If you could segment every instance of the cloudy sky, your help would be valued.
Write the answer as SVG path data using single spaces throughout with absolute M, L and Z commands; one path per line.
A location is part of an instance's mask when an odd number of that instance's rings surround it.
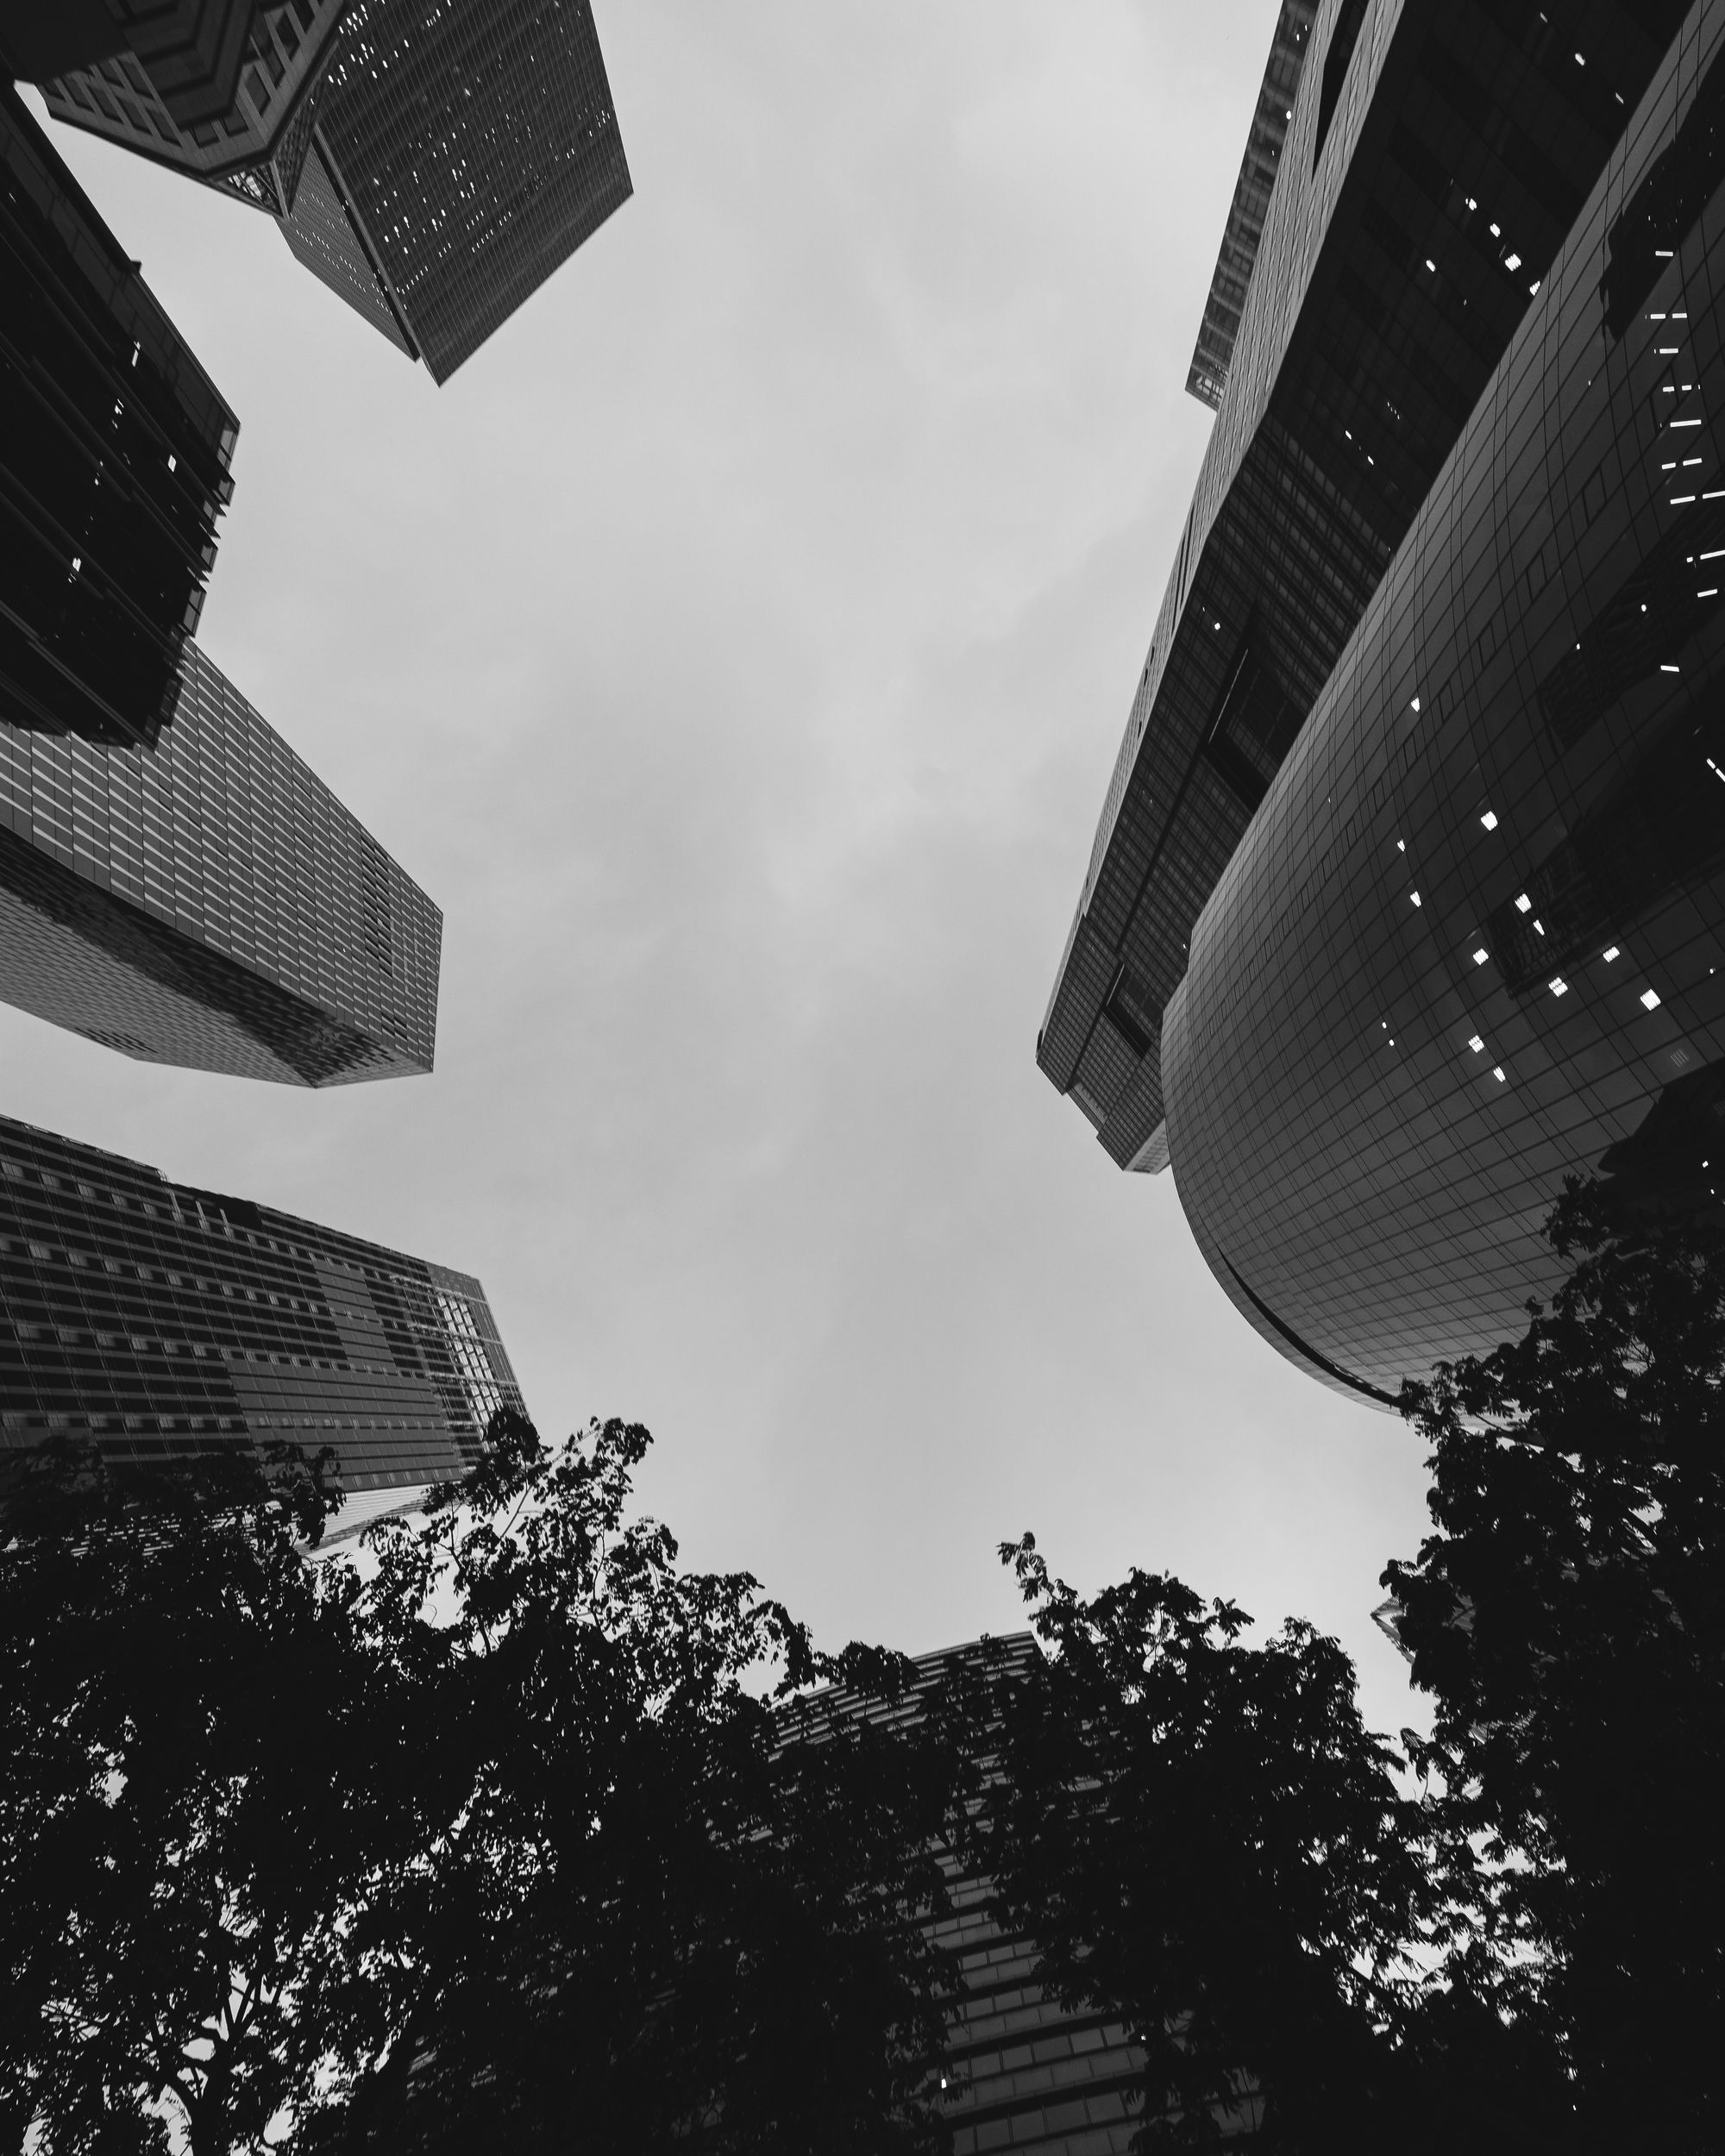
M 832 1645 L 856 1633 L 919 1651 L 1014 1622 L 994 1545 L 1028 1526 L 1076 1584 L 1166 1567 L 1268 1619 L 1307 1613 L 1356 1653 L 1371 1714 L 1393 1728 L 1413 1712 L 1398 1661 L 1368 1623 L 1383 1560 L 1415 1547 L 1424 1519 L 1419 1446 L 1399 1424 L 1299 1376 L 1239 1320 L 1197 1256 L 1170 1177 L 1122 1176 L 1036 1069 L 1033 1049 L 1120 736 L 1211 421 L 1182 387 L 1270 34 L 1275 0 L 599 0 L 599 21 L 637 196 L 441 392 L 298 267 L 266 219 L 64 128 L 56 141 L 242 419 L 235 482 L 201 636 L 211 655 L 445 909 L 436 1075 L 317 1094 L 139 1065 L 0 1006 L 7 1111 L 161 1167 L 480 1274 L 541 1426 L 617 1412 L 656 1432 L 643 1490 L 695 1564 L 752 1568 Z

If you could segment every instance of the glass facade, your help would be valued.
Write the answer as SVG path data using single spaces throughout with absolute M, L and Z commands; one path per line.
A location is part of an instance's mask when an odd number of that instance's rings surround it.
M 1170 1150 L 1183 1206 L 1215 1275 L 1264 1337 L 1332 1385 L 1390 1395 L 1402 1377 L 1517 1332 L 1561 1270 L 1538 1230 L 1566 1174 L 1597 1170 L 1628 1211 L 1716 1208 L 1725 1133 L 1725 490 L 1719 429 L 1725 386 L 1725 4 L 1702 0 L 1682 25 L 1364 617 L 1194 928 L 1189 968 L 1169 1003 L 1160 1037 Z
M 50 115 L 217 186 L 276 215 L 292 211 L 323 71 L 335 47 L 348 0 L 294 0 L 260 8 L 229 3 L 199 9 L 205 51 L 181 46 L 174 57 L 151 48 L 151 25 L 139 21 L 129 27 L 130 48 L 42 85 Z
M 0 724 L 0 998 L 141 1060 L 305 1085 L 327 1085 L 430 1071 L 434 1056 L 442 918 L 438 909 L 204 655 L 188 642 L 173 715 L 152 748 L 114 747 Z
M 1678 0 L 1596 0 L 1547 13 L 1489 0 L 1324 0 L 1313 25 L 1218 416 L 1107 795 L 1079 906 L 1037 1049 L 1040 1066 L 1076 1101 L 1120 1166 L 1154 1170 L 1169 1158 L 1159 1039 L 1164 1009 L 1186 969 L 1192 929 L 1548 272 L 1682 16 Z
M 216 524 L 233 491 L 229 470 L 237 421 L 14 91 L 0 85 L 0 724 L 103 743 L 150 743 L 173 705 L 182 644 L 197 623 L 216 549 Z
M 1317 9 L 1318 0 L 1283 0 L 1267 66 L 1188 377 L 1187 392 L 1214 409 L 1219 407 L 1225 389 L 1233 349 Z
M 457 9 L 444 0 L 355 0 L 322 89 L 312 132 L 315 192 L 306 189 L 280 228 L 298 259 L 400 347 L 423 360 L 442 384 L 633 191 L 588 0 L 474 0 Z
M 1126 2156 L 1142 2115 L 1128 2108 L 1128 2096 L 1145 2060 L 1126 2028 L 1096 2013 L 1063 2009 L 1038 1982 L 1036 1944 L 1026 1936 L 1005 1932 L 989 1911 L 990 1882 L 964 1872 L 953 1861 L 948 1867 L 954 1915 L 934 1927 L 933 1938 L 959 1956 L 960 1991 L 950 2011 L 947 2047 L 942 2063 L 953 2156 L 983 2156 L 994 2150 L 1026 2151 L 1032 2156 Z M 917 1658 L 920 1683 L 894 1708 L 833 1688 L 784 1710 L 787 1718 L 866 1714 L 882 1721 L 911 1720 L 919 1713 L 919 1694 L 936 1683 L 955 1661 L 982 1664 L 982 1643 Z M 1038 1650 L 1027 1631 L 991 1644 L 1008 1668 L 1027 1666 Z
M 90 1439 L 113 1459 L 146 1461 L 214 1449 L 288 1442 L 336 1451 L 345 1489 L 358 1494 L 417 1486 L 458 1474 L 476 1460 L 489 1417 L 500 1407 L 523 1407 L 520 1394 L 479 1281 L 246 1201 L 171 1183 L 151 1168 L 0 1118 L 0 1449 L 31 1445 L 54 1433 Z

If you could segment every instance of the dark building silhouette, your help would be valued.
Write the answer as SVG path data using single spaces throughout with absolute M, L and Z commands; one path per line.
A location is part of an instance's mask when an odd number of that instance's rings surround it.
M 7 303 L 0 314 L 0 721 L 11 727 L 108 743 L 152 743 L 174 701 L 182 644 L 197 623 L 216 548 L 216 523 L 232 492 L 229 467 L 238 426 L 235 417 L 14 92 L 0 85 L 0 275 Z
M 314 1087 L 429 1072 L 434 1057 L 442 921 L 440 911 L 198 649 L 188 642 L 174 713 L 152 748 L 114 748 L 0 725 L 0 998 L 138 1059 Z
M 0 1452 L 60 1435 L 92 1441 L 111 1459 L 147 1461 L 227 1447 L 258 1448 L 277 1441 L 336 1451 L 345 1489 L 376 1510 L 376 1495 L 456 1475 L 476 1460 L 490 1415 L 522 1400 L 479 1281 L 248 1202 L 171 1183 L 151 1168 L 0 1118 Z
M 1144 2053 L 1124 2027 L 1093 2009 L 1064 2008 L 1039 1982 L 1035 1941 L 1003 1929 L 992 1907 L 993 1884 L 949 1856 L 946 1870 L 955 1914 L 932 1928 L 932 1937 L 959 1957 L 960 1991 L 949 2013 L 947 2045 L 940 2069 L 953 2156 L 986 2156 L 994 2150 L 1026 2151 L 1028 2156 L 1126 2156 L 1143 2116 L 1128 2101 L 1144 2067 Z M 823 1719 L 862 1715 L 885 1725 L 912 1723 L 922 1714 L 928 1692 L 955 1668 L 994 1666 L 1009 1673 L 1027 1668 L 1039 1651 L 1029 1632 L 917 1657 L 918 1682 L 892 1706 L 834 1686 L 781 1710 L 787 1730 L 818 1737 Z M 1248 2096 L 1237 2114 L 1217 2122 L 1229 2138 L 1251 2124 L 1256 2104 Z
M 114 49 L 81 65 L 66 63 L 39 78 L 50 114 L 278 215 L 292 211 L 323 75 L 336 45 L 348 0 L 292 0 L 260 7 L 251 0 L 181 0 L 172 7 L 122 7 L 130 20 Z
M 1712 526 L 1708 248 L 1722 126 L 1709 71 L 1721 9 L 1598 5 L 1552 11 L 1326 2 L 1315 22 L 1220 407 L 1038 1051 L 1122 1167 L 1174 1167 L 1182 1203 L 1217 1279 L 1264 1338 L 1331 1385 L 1387 1400 L 1404 1376 L 1515 1332 L 1555 1267 L 1536 1230 L 1567 1171 L 1603 1165 L 1639 1203 L 1707 1160 L 1711 1094 L 1642 1123 L 1661 1088 L 1725 1056 L 1710 1030 L 1714 784 L 1701 728 L 1712 700 Z
M 356 0 L 321 89 L 298 196 L 281 229 L 298 260 L 442 384 L 629 197 L 632 187 L 588 0 L 472 0 L 458 9 L 437 0 Z

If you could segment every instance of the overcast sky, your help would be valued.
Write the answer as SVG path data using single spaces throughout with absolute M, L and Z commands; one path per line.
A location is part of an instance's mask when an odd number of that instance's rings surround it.
M 698 1564 L 753 1569 L 832 1645 L 859 1633 L 918 1651 L 1016 1621 L 994 1545 L 1032 1527 L 1055 1567 L 1087 1589 L 1141 1564 L 1274 1620 L 1296 1610 L 1339 1634 L 1361 1664 L 1369 1712 L 1392 1728 L 1414 1712 L 1398 1661 L 1368 1622 L 1384 1558 L 1414 1552 L 1425 1520 L 1419 1444 L 1395 1420 L 1341 1401 L 1283 1363 L 1234 1313 L 1196 1253 L 1171 1178 L 1122 1175 L 1035 1067 L 1034 1042 L 1210 423 L 1182 385 L 1271 32 L 1275 0 L 599 0 L 599 22 L 637 196 L 442 392 L 301 270 L 264 217 L 67 129 L 53 138 L 242 418 L 235 486 L 200 635 L 211 656 L 445 910 L 436 1075 L 316 1094 L 140 1065 L 0 1006 L 7 1111 L 162 1168 L 479 1274 L 541 1426 L 619 1413 L 656 1432 L 643 1493 Z

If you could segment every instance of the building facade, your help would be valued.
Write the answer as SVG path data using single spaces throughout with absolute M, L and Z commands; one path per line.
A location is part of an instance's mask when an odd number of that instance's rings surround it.
M 1725 1161 L 1725 487 L 1719 420 L 1725 412 L 1725 6 L 1704 0 L 1684 23 L 1325 690 L 1195 928 L 1190 965 L 1169 1004 L 1160 1040 L 1171 1149 L 1182 1203 L 1217 1276 L 1264 1336 L 1330 1383 L 1389 1394 L 1435 1361 L 1515 1334 L 1563 1269 L 1539 1231 L 1567 1175 L 1596 1173 L 1631 1214 L 1714 1207 Z
M 1152 1173 L 1173 1163 L 1182 1202 L 1220 1281 L 1262 1334 L 1329 1382 L 1382 1398 L 1433 1359 L 1509 1330 L 1536 1277 L 1525 1230 L 1557 1194 L 1543 1156 L 1534 1181 L 1498 1177 L 1502 1204 L 1471 1185 L 1480 1237 L 1429 1244 L 1396 1284 L 1398 1316 L 1380 1354 L 1335 1322 L 1350 1295 L 1383 1305 L 1385 1242 L 1342 1283 L 1320 1269 L 1292 1292 L 1294 1275 L 1352 1237 L 1360 1211 L 1396 1206 L 1428 1169 L 1427 1119 L 1331 1144 L 1314 1225 L 1271 1263 L 1278 1230 L 1313 1198 L 1302 1118 L 1308 1080 L 1262 1006 L 1242 1003 L 1228 1040 L 1192 1030 L 1220 967 L 1265 983 L 1239 937 L 1264 932 L 1292 893 L 1258 887 L 1250 918 L 1223 905 L 1251 861 L 1287 865 L 1305 812 L 1327 829 L 1333 787 L 1293 808 L 1292 778 L 1333 735 L 1317 722 L 1355 658 L 1393 562 L 1399 580 L 1425 539 L 1466 433 L 1499 407 L 1512 355 L 1552 335 L 1555 266 L 1571 260 L 1604 189 L 1618 186 L 1645 110 L 1706 10 L 1595 3 L 1549 10 L 1408 0 L 1325 0 L 1314 20 L 1216 423 L 1114 774 L 1038 1050 L 1044 1071 L 1079 1104 L 1118 1165 Z M 1490 486 L 1503 484 L 1501 463 L 1459 504 L 1447 555 L 1427 552 L 1402 633 L 1420 635 L 1462 597 L 1454 580 L 1484 576 Z M 1489 1295 L 1458 1288 L 1416 1334 L 1408 1314 L 1460 1267 L 1473 1275 L 1511 1214 L 1521 1241 Z M 1195 1104 L 1214 1086 L 1264 1114 L 1253 1134 L 1203 1120 Z M 1552 426 L 1559 408 L 1547 401 L 1517 422 Z M 1208 1059 L 1223 1051 L 1240 1059 L 1230 1076 Z M 1190 1108 L 1173 1111 L 1175 1073 Z
M 140 1060 L 301 1085 L 327 1086 L 430 1071 L 435 1049 L 442 917 L 435 905 L 201 652 L 188 642 L 173 716 L 152 748 L 114 748 L 0 725 L 0 999 Z
M 337 41 L 348 0 L 294 0 L 259 7 L 254 0 L 204 0 L 203 6 L 132 10 L 123 48 L 42 82 L 43 95 L 51 115 L 278 215 L 292 213 L 309 144 L 321 84 Z
M 172 1183 L 151 1168 L 0 1118 L 0 1449 L 30 1446 L 54 1434 L 90 1440 L 113 1460 L 147 1462 L 226 1447 L 260 1448 L 277 1441 L 335 1449 L 349 1498 L 377 1508 L 377 1495 L 458 1475 L 475 1461 L 492 1413 L 522 1399 L 478 1280 L 246 1201 Z
M 321 91 L 299 196 L 280 229 L 304 265 L 442 384 L 629 197 L 632 188 L 589 0 L 474 0 L 457 9 L 441 0 L 355 0 Z
M 1484 0 L 1327 0 L 1314 26 L 1221 403 L 1124 737 L 1037 1050 L 1044 1075 L 1074 1099 L 1118 1165 L 1154 1173 L 1169 1163 L 1159 1046 L 1163 1012 L 1185 968 L 1192 927 L 1525 313 L 1680 19 L 1680 0 L 1589 0 L 1590 44 L 1579 64 L 1559 25 Z
M 0 271 L 7 301 L 0 317 L 0 724 L 107 744 L 152 743 L 174 703 L 182 645 L 197 624 L 216 547 L 216 522 L 229 498 L 236 419 L 14 91 L 0 85 Z

